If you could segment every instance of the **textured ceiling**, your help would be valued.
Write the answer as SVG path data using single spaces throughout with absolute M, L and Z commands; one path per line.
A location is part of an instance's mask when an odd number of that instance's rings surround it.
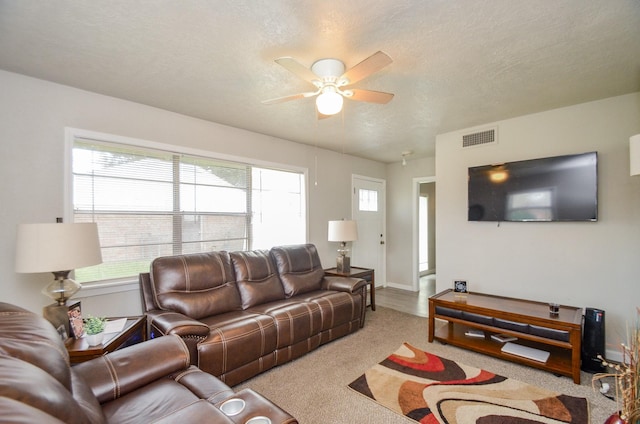
M 0 69 L 23 74 L 281 138 L 385 162 L 401 161 L 401 151 L 414 151 L 410 159 L 434 155 L 435 134 L 530 113 L 640 91 L 640 0 L 296 0 L 91 0 L 0 0 Z M 346 100 L 343 114 L 317 121 L 313 98 L 272 105 L 262 105 L 261 100 L 309 91 L 314 88 L 274 62 L 277 57 L 292 56 L 307 67 L 319 58 L 336 57 L 349 68 L 380 49 L 392 57 L 394 63 L 354 85 L 359 88 L 396 93 L 394 99 L 385 106 Z

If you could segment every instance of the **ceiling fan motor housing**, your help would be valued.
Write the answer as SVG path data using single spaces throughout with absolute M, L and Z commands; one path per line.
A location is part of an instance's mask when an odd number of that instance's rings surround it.
M 339 77 L 344 74 L 345 70 L 345 66 L 343 62 L 336 59 L 329 58 L 327 59 L 322 59 L 314 62 L 311 68 L 312 72 L 321 78 L 332 77 L 334 81 Z

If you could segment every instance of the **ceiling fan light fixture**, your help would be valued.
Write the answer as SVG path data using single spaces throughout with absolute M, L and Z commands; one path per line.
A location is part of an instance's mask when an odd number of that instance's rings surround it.
M 309 69 L 291 57 L 283 57 L 276 59 L 277 63 L 302 79 L 310 83 L 315 87 L 317 91 L 300 93 L 262 101 L 263 104 L 275 104 L 287 101 L 317 96 L 316 101 L 316 109 L 320 118 L 328 117 L 339 113 L 343 109 L 344 97 L 357 101 L 381 104 L 386 104 L 395 96 L 391 93 L 360 89 L 355 89 L 350 86 L 392 63 L 391 58 L 382 51 L 378 51 L 349 69 L 345 73 L 345 66 L 342 61 L 332 58 L 322 59 L 314 62 Z
M 414 152 L 410 151 L 404 151 L 401 153 L 402 159 L 402 166 L 406 166 L 407 163 L 406 156 L 412 155 L 411 154 Z
M 329 90 L 326 88 L 333 88 L 331 87 L 326 87 L 323 91 L 316 99 L 316 105 L 319 113 L 326 115 L 333 115 L 338 113 L 342 110 L 343 102 L 343 97 L 333 89 Z

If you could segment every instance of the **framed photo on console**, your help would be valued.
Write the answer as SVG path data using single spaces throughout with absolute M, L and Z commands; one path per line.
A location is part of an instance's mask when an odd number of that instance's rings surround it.
M 455 294 L 454 297 L 454 301 L 458 302 L 465 303 L 467 299 L 468 288 L 467 281 L 461 280 L 455 280 L 453 289 Z
M 70 305 L 68 310 L 70 334 L 77 339 L 81 337 L 84 332 L 83 325 L 83 321 L 81 313 L 81 304 L 79 301 L 71 305 Z
M 454 281 L 454 292 L 457 293 L 468 293 L 468 290 L 467 281 L 461 280 L 458 280 Z

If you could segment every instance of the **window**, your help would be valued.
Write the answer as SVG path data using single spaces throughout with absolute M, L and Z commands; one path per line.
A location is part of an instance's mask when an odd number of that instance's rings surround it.
M 374 190 L 359 189 L 359 211 L 369 211 L 378 212 L 378 192 Z
M 275 245 L 301 243 L 306 241 L 305 178 L 302 172 L 263 168 L 241 163 L 115 143 L 75 138 L 72 145 L 73 217 L 74 222 L 98 222 L 104 264 L 76 271 L 76 280 L 82 282 L 128 278 L 149 270 L 150 261 L 159 256 L 217 250 L 245 250 L 271 247 Z

